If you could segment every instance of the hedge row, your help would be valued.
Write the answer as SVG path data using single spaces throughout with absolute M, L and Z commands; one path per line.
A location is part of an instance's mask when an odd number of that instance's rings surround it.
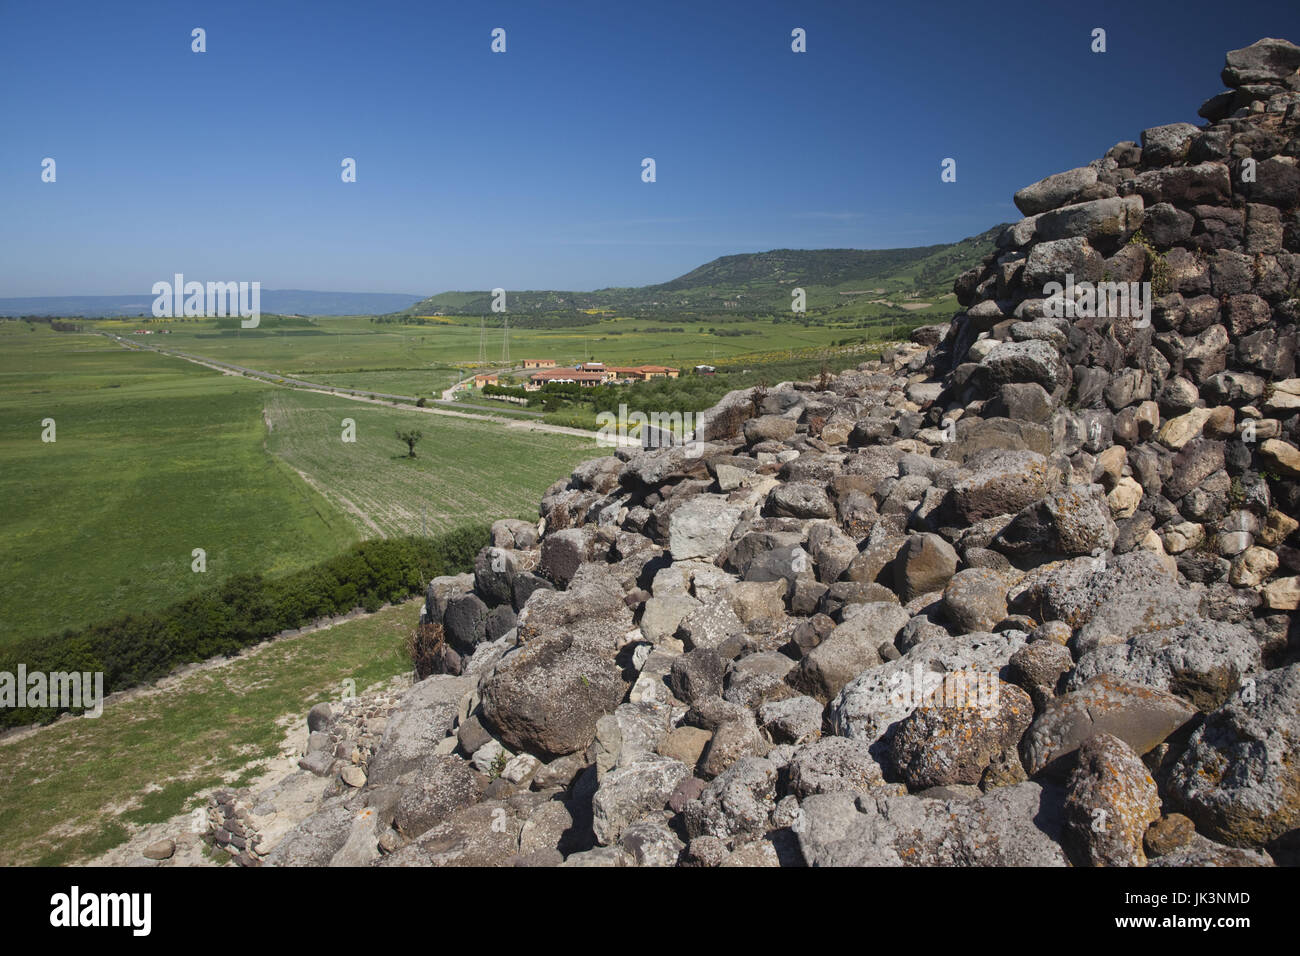
M 0 670 L 16 676 L 21 662 L 28 672 L 104 672 L 104 694 L 162 677 L 179 665 L 233 653 L 289 629 L 301 627 L 319 619 L 361 608 L 370 611 L 423 591 L 431 577 L 471 570 L 476 553 L 490 540 L 486 526 L 470 526 L 433 538 L 410 537 L 363 542 L 328 560 L 278 578 L 267 579 L 255 574 L 238 574 L 158 612 L 125 615 L 98 624 L 39 639 L 30 639 L 0 651 Z M 0 708 L 0 728 L 54 719 L 56 708 Z

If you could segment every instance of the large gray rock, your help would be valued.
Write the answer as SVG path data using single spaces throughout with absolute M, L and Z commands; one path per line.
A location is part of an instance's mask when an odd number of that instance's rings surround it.
M 568 585 L 584 561 L 588 558 L 591 545 L 590 533 L 586 529 L 578 528 L 570 528 L 553 532 L 543 539 L 538 567 L 538 574 L 562 587 Z
M 727 600 L 720 597 L 693 610 L 684 617 L 676 632 L 677 636 L 689 650 L 704 648 L 718 650 L 731 636 L 745 633 L 745 627 Z
M 462 698 L 473 689 L 474 679 L 435 674 L 418 683 L 404 695 L 397 709 L 390 715 L 381 740 L 368 765 L 367 778 L 371 785 L 391 783 L 403 774 L 418 767 L 428 756 L 432 755 L 439 742 L 450 734 L 456 719 Z
M 1029 288 L 1040 290 L 1049 282 L 1056 282 L 1064 286 L 1068 275 L 1072 275 L 1075 283 L 1086 281 L 1097 282 L 1103 277 L 1103 256 L 1091 246 L 1085 237 L 1073 237 L 1039 242 L 1031 248 L 1024 267 L 1023 281 Z
M 1186 158 L 1193 139 L 1200 131 L 1196 126 L 1186 123 L 1177 123 L 1145 129 L 1141 135 L 1143 164 L 1149 167 L 1170 165 Z
M 1116 527 L 1100 486 L 1073 485 L 1049 494 L 1041 500 L 1024 508 L 995 538 L 992 547 L 1006 554 L 1019 555 L 1041 554 L 1074 556 L 1109 550 L 1115 543 Z
M 870 747 L 863 742 L 841 737 L 830 736 L 797 747 L 788 764 L 789 787 L 792 793 L 801 799 L 815 794 L 836 793 L 865 793 L 886 786 L 881 767 L 871 753 Z
M 652 753 L 643 753 L 629 764 L 615 768 L 604 775 L 592 800 L 593 830 L 598 844 L 607 846 L 616 843 L 626 828 L 646 814 L 664 808 L 673 792 L 683 779 L 690 776 L 690 768 L 675 760 Z
M 1012 612 L 1028 614 L 1041 621 L 1062 621 L 1074 628 L 1082 628 L 1106 604 L 1126 594 L 1158 588 L 1176 589 L 1178 585 L 1176 571 L 1150 551 L 1140 550 L 1118 556 L 1113 562 L 1101 558 L 1077 558 L 1038 566 L 1007 591 L 1008 603 Z
M 1140 195 L 1099 199 L 1062 207 L 1038 216 L 1034 237 L 1042 242 L 1082 236 L 1094 247 L 1115 250 L 1142 226 L 1144 205 Z
M 1168 783 L 1172 796 L 1196 822 L 1199 829 L 1232 845 L 1259 847 L 1292 833 L 1300 826 L 1300 665 L 1295 664 L 1265 673 L 1241 688 L 1193 734 L 1188 747 L 1170 771 Z
M 864 671 L 881 663 L 880 648 L 882 644 L 892 645 L 896 636 L 909 619 L 909 615 L 900 605 L 881 602 L 866 604 L 850 619 L 840 624 L 801 660 L 797 669 L 788 678 L 789 684 L 824 702 L 830 700 L 848 683 Z
M 407 838 L 417 837 L 458 810 L 477 802 L 488 781 L 467 762 L 453 755 L 429 757 L 418 769 L 401 779 L 402 790 L 395 810 L 394 825 Z
M 1016 192 L 1013 199 L 1018 209 L 1026 216 L 1033 216 L 1075 201 L 1086 192 L 1096 186 L 1098 180 L 1096 168 L 1091 167 L 1081 167 L 1049 176 Z
M 751 755 L 740 759 L 706 786 L 698 799 L 686 805 L 684 815 L 687 832 L 694 838 L 705 836 L 738 841 L 757 838 L 767 830 L 774 807 L 778 768 L 772 761 Z
M 754 444 L 766 441 L 784 441 L 794 436 L 797 429 L 797 424 L 793 419 L 778 415 L 765 415 L 746 421 L 743 426 L 744 437 L 747 443 Z
M 948 582 L 943 591 L 943 607 L 945 616 L 951 621 L 959 632 L 989 631 L 1007 616 L 1007 583 L 1001 572 L 986 568 L 968 568 L 957 572 Z
M 496 800 L 487 800 L 455 811 L 420 835 L 418 840 L 383 858 L 379 865 L 386 867 L 505 867 L 519 851 L 519 842 L 523 819 L 510 803 Z
M 968 525 L 996 515 L 1013 514 L 1047 494 L 1059 479 L 1059 473 L 1052 469 L 1044 456 L 1028 451 L 987 451 L 979 454 L 968 463 L 969 473 L 953 485 L 944 504 L 948 512 L 959 524 Z
M 1199 710 L 1210 711 L 1222 704 L 1241 684 L 1246 677 L 1259 669 L 1261 664 L 1259 644 L 1245 627 L 1221 621 L 1201 620 L 1189 624 L 1138 634 L 1119 644 L 1104 645 L 1083 655 L 1078 661 L 1067 686 L 1071 690 L 1080 688 L 1093 677 L 1106 674 L 1183 697 Z
M 1047 702 L 1020 743 L 1024 767 L 1032 775 L 1046 770 L 1059 776 L 1067 772 L 1079 747 L 1093 735 L 1104 733 L 1116 736 L 1140 755 L 1150 752 L 1191 719 L 1196 713 L 1185 701 L 1166 692 L 1101 674 L 1076 691 Z
M 936 534 L 924 533 L 909 536 L 894 563 L 896 588 L 902 600 L 908 602 L 921 595 L 943 590 L 956 571 L 958 560 L 957 552 L 945 539 Z
M 940 800 L 909 796 L 825 794 L 804 799 L 795 829 L 805 861 L 812 866 L 1065 866 L 1068 862 L 1059 842 L 1062 824 L 1062 795 L 1058 789 L 1029 782 L 998 788 L 976 800 Z
M 443 620 L 444 633 L 448 642 L 459 652 L 467 656 L 473 653 L 476 647 L 487 639 L 487 625 L 489 609 L 485 602 L 476 594 L 472 593 L 457 594 L 448 600 Z
M 1284 39 L 1264 38 L 1253 43 L 1246 47 L 1230 51 L 1226 55 L 1221 78 L 1226 86 L 1234 88 L 1250 84 L 1272 84 L 1292 76 L 1300 67 L 1300 47 Z
M 799 745 L 816 739 L 821 735 L 824 705 L 814 698 L 807 696 L 796 696 L 779 700 L 769 700 L 760 705 L 757 714 L 760 727 L 774 744 L 788 744 Z
M 673 512 L 668 520 L 667 545 L 673 559 L 677 561 L 702 558 L 711 560 L 719 554 L 727 544 L 743 509 L 742 505 L 728 501 L 724 498 L 706 494 L 693 496 Z
M 346 807 L 342 798 L 333 798 L 287 833 L 264 860 L 264 864 L 270 866 L 303 866 L 322 867 L 327 865 L 346 843 L 355 823 L 357 812 Z
M 990 380 L 997 386 L 1012 383 L 1037 383 L 1049 393 L 1068 382 L 1069 371 L 1060 354 L 1053 346 L 1041 339 L 1019 342 L 1004 342 L 996 346 L 983 360 L 982 365 L 987 369 Z
M 944 634 L 925 638 L 902 657 L 868 670 L 846 685 L 830 703 L 829 717 L 835 733 L 874 744 L 886 737 L 895 725 L 923 703 L 941 683 L 945 673 L 968 670 L 980 673 L 998 674 L 1024 642 L 1026 635 L 1018 630 L 995 633 L 978 633 L 953 636 Z
M 522 750 L 547 759 L 585 749 L 594 739 L 597 719 L 614 710 L 622 700 L 627 687 L 617 666 L 576 645 L 572 636 L 559 636 L 528 643 L 504 656 L 481 686 L 483 720 L 511 750 Z
M 766 503 L 766 512 L 773 516 L 809 519 L 814 518 L 828 518 L 834 514 L 834 509 L 827 494 L 821 486 L 808 482 L 793 481 L 778 485 L 769 493 Z

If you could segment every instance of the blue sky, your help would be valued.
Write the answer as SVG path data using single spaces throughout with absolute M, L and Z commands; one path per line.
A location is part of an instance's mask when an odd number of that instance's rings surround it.
M 1218 91 L 1224 51 L 1269 35 L 1300 41 L 1300 5 L 1276 2 L 976 3 L 767 2 L 334 2 L 0 2 L 0 296 L 138 293 L 178 271 L 198 280 L 258 280 L 267 288 L 427 293 L 463 288 L 593 288 L 665 281 L 720 255 L 782 247 L 886 248 L 953 241 L 1018 216 L 1009 198 L 1016 189 L 1052 172 L 1083 164 L 1148 126 L 1197 119 L 1198 104 Z M 1089 52 L 1092 28 L 1107 29 L 1107 53 Z M 340 182 L 342 158 L 357 159 L 358 182 Z M 57 160 L 57 183 L 40 182 L 42 158 Z M 507 53 L 489 52 L 494 27 L 507 30 Z M 190 52 L 193 27 L 207 30 L 207 53 Z M 808 53 L 790 52 L 794 27 L 806 29 Z M 957 182 L 939 181 L 944 157 L 957 159 Z M 657 182 L 641 182 L 641 159 L 656 159 Z

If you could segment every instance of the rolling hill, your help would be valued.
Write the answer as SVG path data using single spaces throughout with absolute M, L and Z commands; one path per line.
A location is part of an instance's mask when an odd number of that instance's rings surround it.
M 627 313 L 683 312 L 776 312 L 789 310 L 792 288 L 804 288 L 809 310 L 836 311 L 858 299 L 934 300 L 950 293 L 954 277 L 975 265 L 994 248 L 994 239 L 1005 226 L 997 225 L 981 234 L 948 244 L 883 250 L 830 249 L 810 250 L 785 249 L 720 257 L 668 282 L 640 287 L 608 288 L 588 292 L 547 290 L 510 291 L 507 299 L 510 313 L 550 313 L 585 310 L 608 310 Z M 405 311 L 412 315 L 477 315 L 491 312 L 491 294 L 486 291 L 451 291 L 425 298 Z

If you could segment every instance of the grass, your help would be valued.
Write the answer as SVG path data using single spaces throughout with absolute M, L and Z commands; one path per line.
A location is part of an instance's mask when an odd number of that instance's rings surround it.
M 299 637 L 272 643 L 254 655 L 185 676 L 167 689 L 105 705 L 101 718 L 63 720 L 29 737 L 0 746 L 0 865 L 62 865 L 83 862 L 127 840 L 131 826 L 160 822 L 198 805 L 195 795 L 216 785 L 240 785 L 255 776 L 252 764 L 281 752 L 283 718 L 300 722 L 314 703 L 340 696 L 344 680 L 353 679 L 358 693 L 411 669 L 401 648 L 418 619 L 419 599 Z
M 277 389 L 266 407 L 272 427 L 268 442 L 271 452 L 305 475 L 340 510 L 347 514 L 364 537 L 415 533 L 433 535 L 475 519 L 507 517 L 537 518 L 537 504 L 544 490 L 582 461 L 608 453 L 592 440 L 529 430 L 524 422 L 518 428 L 363 403 L 310 392 Z M 394 437 L 397 430 L 419 429 L 425 437 L 416 445 L 416 459 L 406 458 L 406 445 Z M 351 417 L 356 423 L 356 443 L 342 442 L 342 419 Z
M 273 388 L 158 355 L 124 350 L 99 336 L 56 332 L 15 322 L 0 322 L 0 497 L 0 534 L 7 558 L 0 565 L 0 643 L 91 623 L 122 611 L 160 608 L 194 591 L 200 578 L 191 568 L 193 548 L 204 548 L 208 579 L 252 570 L 273 573 L 303 567 L 358 540 L 354 525 L 264 448 L 263 404 Z M 42 420 L 55 419 L 56 442 L 42 442 Z

